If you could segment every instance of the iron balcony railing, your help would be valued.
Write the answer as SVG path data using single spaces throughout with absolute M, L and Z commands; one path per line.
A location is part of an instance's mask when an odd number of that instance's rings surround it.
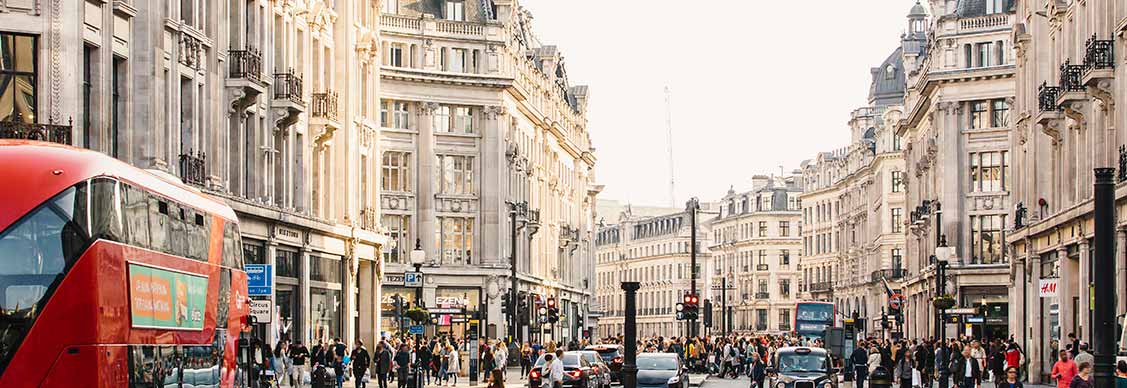
M 817 283 L 814 283 L 810 286 L 811 292 L 828 291 L 831 289 L 832 283 L 830 282 L 821 282 Z
M 229 77 L 236 79 L 245 79 L 253 81 L 260 84 L 262 80 L 262 58 L 261 53 L 257 48 L 250 47 L 250 48 L 239 50 L 229 50 Z
M 180 178 L 186 183 L 199 186 L 205 185 L 207 176 L 206 169 L 206 158 L 204 152 L 194 152 L 190 150 L 187 153 L 179 155 Z
M 313 93 L 311 96 L 311 101 L 312 105 L 311 109 L 312 113 L 312 117 L 326 118 L 332 120 L 337 120 L 339 112 L 339 98 L 337 93 L 332 91 L 321 93 Z
M 1085 66 L 1088 70 L 1109 69 L 1114 68 L 1114 40 L 1099 40 L 1094 33 L 1091 38 L 1087 40 L 1086 45 Z
M 291 68 L 288 72 L 275 73 L 274 96 L 275 99 L 287 99 L 298 104 L 304 104 L 303 98 L 303 81 L 302 77 L 296 74 Z
M 1060 92 L 1063 93 L 1078 91 L 1085 91 L 1085 87 L 1082 82 L 1082 75 L 1084 71 L 1084 65 L 1072 65 L 1069 58 L 1060 67 L 1059 84 Z
M 900 268 L 895 268 L 891 269 L 885 269 L 873 271 L 871 274 L 871 282 L 878 282 L 883 280 L 881 279 L 890 280 L 896 280 L 900 279 L 904 277 L 904 269 Z
M 1057 100 L 1060 93 L 1060 88 L 1056 86 L 1048 86 L 1047 82 L 1043 82 L 1038 89 L 1039 110 L 1043 112 L 1050 111 L 1058 111 L 1061 109 L 1057 103 Z
M 71 144 L 71 138 L 73 119 L 68 120 L 68 125 L 43 124 L 22 122 L 18 119 L 11 121 L 0 121 L 0 139 L 19 139 L 34 140 L 50 142 L 61 144 Z
M 1122 182 L 1127 181 L 1127 146 L 1121 145 L 1119 148 L 1118 167 L 1119 165 L 1117 180 L 1118 182 Z

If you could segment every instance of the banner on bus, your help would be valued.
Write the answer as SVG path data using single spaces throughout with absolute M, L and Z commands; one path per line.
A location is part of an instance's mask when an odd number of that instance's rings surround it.
M 202 276 L 134 264 L 129 264 L 129 272 L 131 319 L 133 327 L 185 330 L 202 330 L 204 313 L 206 307 L 208 279 Z

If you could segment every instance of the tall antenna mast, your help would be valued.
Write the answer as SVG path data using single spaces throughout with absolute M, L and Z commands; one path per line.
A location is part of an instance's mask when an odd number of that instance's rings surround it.
M 675 191 L 674 169 L 673 146 L 673 129 L 671 119 L 671 92 L 668 86 L 665 86 L 664 91 L 665 96 L 667 136 L 667 148 L 669 168 L 669 207 L 676 208 Z

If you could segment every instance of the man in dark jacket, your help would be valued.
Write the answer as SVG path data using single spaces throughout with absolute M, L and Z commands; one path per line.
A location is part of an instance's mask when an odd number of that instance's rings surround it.
M 855 378 L 855 388 L 864 388 L 864 383 L 867 376 L 867 371 L 868 355 L 864 341 L 858 341 L 857 345 L 850 356 L 850 360 L 854 368 Z
M 381 341 L 377 346 L 375 357 L 375 369 L 377 376 L 379 388 L 387 388 L 387 383 L 390 371 L 391 373 L 392 356 L 390 351 L 385 343 Z
M 363 378 L 367 370 L 371 360 L 369 353 L 364 346 L 363 341 L 357 340 L 354 348 L 351 354 L 351 358 L 352 372 L 355 378 L 355 384 L 356 388 L 366 388 L 366 382 Z
M 972 357 L 969 348 L 965 348 L 961 354 L 952 359 L 951 366 L 956 387 L 961 388 L 979 388 L 982 374 L 981 368 L 978 361 Z
M 394 362 L 397 375 L 398 388 L 406 388 L 408 381 L 409 368 L 411 367 L 411 351 L 407 344 L 402 343 L 395 355 Z

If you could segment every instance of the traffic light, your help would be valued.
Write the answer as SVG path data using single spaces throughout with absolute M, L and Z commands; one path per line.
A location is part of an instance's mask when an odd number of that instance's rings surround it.
M 708 328 L 712 328 L 712 305 L 710 300 L 706 299 L 703 304 L 704 315 L 703 318 L 703 323 L 704 327 Z
M 549 298 L 546 303 L 546 307 L 547 323 L 555 323 L 559 321 L 559 313 L 556 302 L 555 298 Z
M 698 309 L 699 298 L 693 294 L 684 294 L 682 302 L 676 305 L 677 313 L 677 320 L 696 320 L 699 315 L 699 307 Z
M 886 312 L 882 311 L 881 320 L 881 324 L 882 328 L 888 328 L 890 327 L 888 319 L 888 315 Z
M 511 308 L 513 306 L 510 306 L 509 298 L 506 297 L 501 299 L 501 306 L 503 313 L 509 316 L 513 316 L 514 312 Z

